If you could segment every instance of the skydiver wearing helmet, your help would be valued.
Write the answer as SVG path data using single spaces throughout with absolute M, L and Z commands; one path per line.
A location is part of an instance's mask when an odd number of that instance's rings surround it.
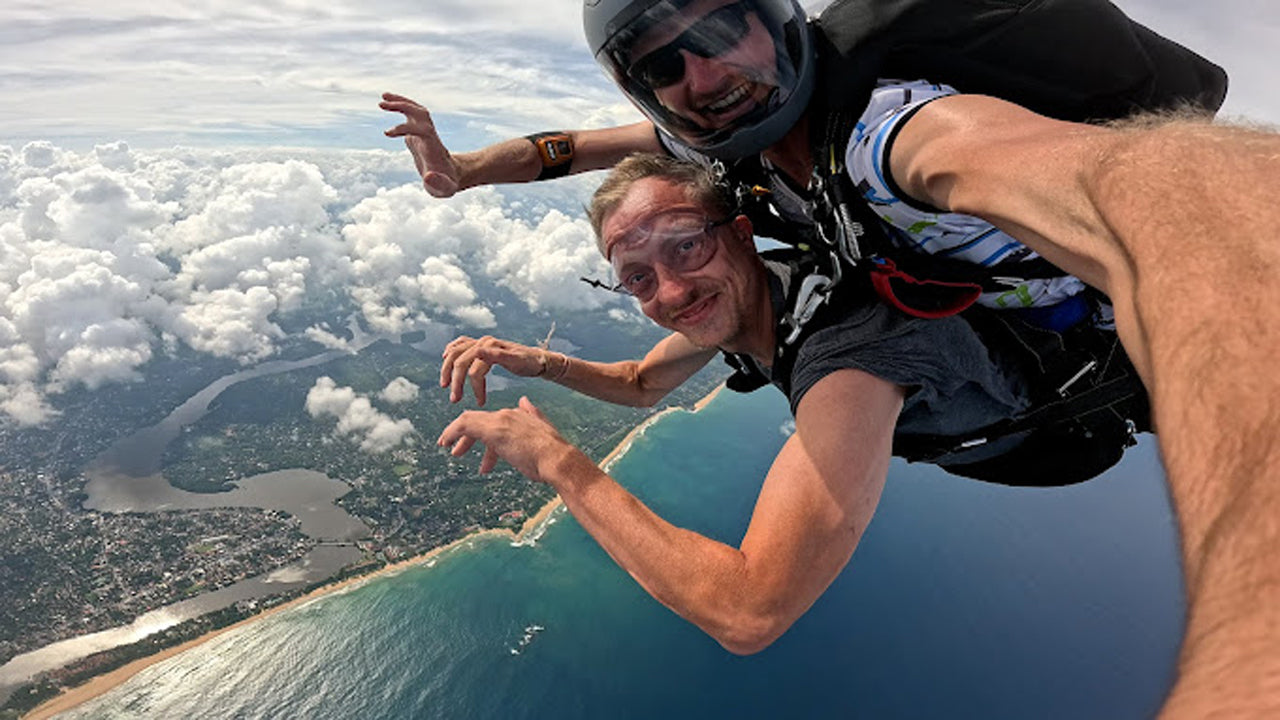
M 813 93 L 815 57 L 808 25 L 802 10 L 795 3 L 777 0 L 746 3 L 714 0 L 644 2 L 587 2 L 584 15 L 589 43 L 600 63 L 653 124 L 677 136 L 682 142 L 711 156 L 732 159 L 765 151 L 794 128 L 804 112 Z
M 1166 717 L 1201 717 L 1228 710 L 1239 716 L 1264 716 L 1280 704 L 1273 680 L 1280 668 L 1280 565 L 1274 562 L 1276 516 L 1280 514 L 1280 451 L 1274 408 L 1280 385 L 1271 361 L 1280 351 L 1280 285 L 1266 268 L 1280 267 L 1280 246 L 1269 240 L 1280 223 L 1280 139 L 1273 133 L 1212 125 L 1185 116 L 1109 128 L 1055 120 L 994 98 L 941 91 L 927 104 L 914 103 L 915 87 L 898 87 L 899 107 L 889 98 L 871 130 L 868 182 L 883 181 L 891 207 L 946 210 L 983 218 L 1101 290 L 1115 302 L 1117 328 L 1154 398 L 1155 422 L 1180 527 L 1189 598 L 1188 623 L 1178 681 L 1163 711 Z M 382 107 L 407 117 L 387 135 L 405 137 L 429 193 L 442 197 L 478 184 L 528 181 L 610 166 L 630 151 L 664 149 L 650 121 L 617 128 L 516 139 L 472 153 L 451 155 L 438 138 L 426 109 L 402 96 L 386 95 Z M 799 121 L 761 153 L 797 192 L 806 189 L 811 164 L 806 123 Z M 736 97 L 706 98 L 691 95 L 712 118 L 736 118 Z M 700 69 L 702 56 L 677 47 L 685 72 Z M 671 126 L 665 133 L 695 147 L 696 139 Z
M 477 184 L 548 179 L 572 172 L 608 167 L 630 151 L 661 151 L 704 164 L 759 155 L 774 211 L 791 225 L 780 238 L 795 244 L 795 228 L 812 228 L 821 201 L 808 193 L 813 171 L 809 114 L 817 76 L 813 31 L 795 0 L 589 0 L 583 8 L 588 43 L 600 64 L 651 122 L 603 130 L 540 134 L 454 157 L 443 148 L 424 108 L 400 96 L 387 96 L 381 107 L 406 114 L 407 122 L 387 132 L 393 136 L 405 136 L 429 192 L 440 197 Z M 891 144 L 868 146 L 863 141 L 887 133 L 920 104 L 955 91 L 924 82 L 887 82 L 871 96 L 867 110 L 858 120 L 860 132 L 849 139 L 847 171 L 851 182 L 878 211 L 868 224 L 886 223 L 889 240 L 901 251 L 946 256 L 952 265 L 1004 266 L 996 280 L 988 270 L 974 270 L 975 278 L 961 278 L 984 286 L 977 302 L 994 308 L 1038 308 L 1025 314 L 1038 325 L 1060 331 L 1092 314 L 1100 327 L 1111 327 L 1110 306 L 1083 302 L 1084 283 L 1045 263 L 1024 244 L 979 219 L 902 202 L 901 193 L 878 170 Z M 889 284 L 886 298 L 910 314 L 913 304 L 900 301 Z M 568 150 L 549 162 L 546 147 L 553 142 Z M 760 216 L 752 214 L 759 232 L 768 233 Z M 1007 269 L 1014 262 L 1022 263 L 1015 272 Z

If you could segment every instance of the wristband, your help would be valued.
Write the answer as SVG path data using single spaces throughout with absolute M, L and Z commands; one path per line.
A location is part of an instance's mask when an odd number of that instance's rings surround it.
M 554 376 L 547 378 L 550 380 L 557 382 L 564 378 L 568 371 L 570 362 L 570 357 L 564 354 L 560 354 L 563 361 L 559 370 Z
M 539 181 L 557 178 L 565 176 L 569 173 L 573 158 L 574 152 L 572 136 L 568 132 L 558 131 L 556 132 L 544 132 L 526 136 L 536 149 L 542 166 L 539 174 L 535 179 Z

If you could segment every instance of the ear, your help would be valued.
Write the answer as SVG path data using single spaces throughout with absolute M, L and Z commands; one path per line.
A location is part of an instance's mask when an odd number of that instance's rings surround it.
M 746 244 L 751 245 L 754 249 L 754 238 L 753 225 L 749 218 L 745 215 L 740 214 L 734 218 L 730 225 L 733 230 L 735 237 Z

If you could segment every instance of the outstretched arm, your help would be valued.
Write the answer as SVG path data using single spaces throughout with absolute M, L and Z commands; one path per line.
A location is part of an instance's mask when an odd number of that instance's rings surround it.
M 426 107 L 408 98 L 385 92 L 379 106 L 384 110 L 404 114 L 405 121 L 384 132 L 388 137 L 404 137 L 427 192 L 436 197 L 449 197 L 461 190 L 487 184 L 530 182 L 542 172 L 542 163 L 536 147 L 527 138 L 515 138 L 472 152 L 453 154 L 445 147 Z M 641 151 L 660 152 L 661 147 L 651 123 L 643 121 L 635 124 L 604 129 L 567 131 L 573 142 L 573 154 L 569 172 L 574 173 L 611 167 L 628 154 Z
M 655 598 L 708 633 L 733 653 L 751 653 L 765 648 L 806 611 L 848 562 L 878 503 L 888 467 L 892 433 L 903 399 L 902 389 L 858 370 L 842 370 L 821 380 L 805 395 L 796 412 L 797 431 L 786 443 L 766 477 L 745 536 L 737 549 L 666 522 L 593 464 L 588 457 L 565 442 L 525 398 L 518 409 L 464 413 L 443 432 L 438 442 L 460 456 L 478 440 L 487 446 L 481 470 L 490 470 L 501 456 L 529 478 L 551 484 L 580 523 L 613 558 Z
M 716 355 L 717 351 L 697 347 L 682 335 L 674 333 L 655 345 L 642 360 L 598 363 L 487 336 L 477 339 L 462 336 L 450 342 L 445 348 L 441 370 L 440 385 L 449 388 L 451 403 L 462 399 L 468 378 L 479 405 L 483 406 L 487 400 L 486 377 L 493 366 L 498 365 L 518 376 L 542 378 L 556 382 L 578 392 L 616 404 L 643 407 L 651 407 L 694 374 Z
M 904 126 L 890 159 L 893 177 L 913 196 L 941 207 L 986 217 L 1068 271 L 1105 290 L 1114 302 L 1120 335 L 1150 390 L 1161 449 L 1180 524 L 1190 610 L 1178 681 L 1165 709 L 1167 717 L 1270 716 L 1280 714 L 1280 564 L 1274 555 L 1280 541 L 1280 358 L 1280 244 L 1274 239 L 1280 216 L 1280 135 L 1185 120 L 1114 129 L 1056 122 L 992 98 L 962 95 L 931 102 Z

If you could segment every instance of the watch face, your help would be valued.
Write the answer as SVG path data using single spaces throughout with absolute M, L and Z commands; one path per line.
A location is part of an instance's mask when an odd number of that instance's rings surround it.
M 551 165 L 571 161 L 573 153 L 573 146 L 567 135 L 559 135 L 539 139 L 536 143 L 545 165 Z

